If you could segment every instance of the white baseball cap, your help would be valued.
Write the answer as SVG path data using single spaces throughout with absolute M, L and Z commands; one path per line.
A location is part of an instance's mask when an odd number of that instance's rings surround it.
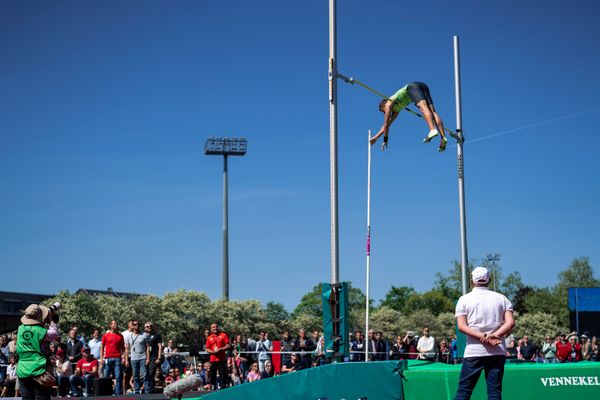
M 484 267 L 476 267 L 472 272 L 472 279 L 473 283 L 488 283 L 490 279 L 489 275 L 489 271 Z

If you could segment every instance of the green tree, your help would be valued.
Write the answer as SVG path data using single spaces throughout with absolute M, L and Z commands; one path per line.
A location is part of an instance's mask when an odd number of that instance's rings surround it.
M 316 331 L 323 331 L 323 320 L 322 316 L 314 316 L 314 315 L 298 313 L 293 318 L 291 322 L 292 336 L 296 336 L 299 330 L 303 329 L 307 332 Z
M 407 307 L 407 302 L 411 295 L 416 294 L 414 288 L 405 286 L 391 286 L 390 290 L 386 293 L 385 298 L 381 303 L 379 307 L 387 307 L 391 309 L 404 314 L 408 314 L 410 311 Z
M 515 271 L 508 274 L 501 283 L 499 292 L 503 294 L 513 303 L 514 303 L 520 290 L 524 288 L 525 284 L 523 283 L 521 275 L 519 271 Z
M 390 339 L 400 334 L 400 329 L 399 322 L 401 318 L 400 312 L 387 306 L 382 306 L 373 311 L 370 317 L 369 325 L 371 329 L 381 332 Z
M 569 266 L 558 274 L 558 283 L 554 286 L 553 291 L 559 305 L 555 311 L 558 315 L 559 321 L 563 324 L 568 325 L 569 318 L 568 303 L 568 289 L 574 287 L 596 287 L 600 286 L 600 281 L 594 277 L 594 271 L 591 265 L 588 257 L 581 257 L 573 260 Z
M 451 263 L 452 267 L 448 270 L 448 274 L 446 275 L 440 273 L 436 274 L 436 280 L 434 284 L 434 289 L 438 289 L 454 300 L 459 298 L 462 293 L 462 263 L 454 259 Z M 470 276 L 473 269 L 472 265 L 477 265 L 476 260 L 470 260 L 466 271 L 467 287 L 469 286 Z
M 516 325 L 513 334 L 515 337 L 519 338 L 527 334 L 534 343 L 541 344 L 546 336 L 549 336 L 553 338 L 559 333 L 568 331 L 567 327 L 559 322 L 558 318 L 554 314 L 550 314 L 539 312 L 534 313 L 521 314 L 515 314 Z
M 277 336 L 285 330 L 291 329 L 291 318 L 290 314 L 281 303 L 269 301 L 265 306 L 265 311 L 266 317 L 268 322 L 275 326 L 276 332 L 272 332 Z
M 434 315 L 444 312 L 450 312 L 454 311 L 454 304 L 453 300 L 447 297 L 441 292 L 437 290 L 432 290 L 422 294 L 414 293 L 408 299 L 406 305 L 407 309 L 417 311 L 429 310 Z
M 322 302 L 321 298 L 322 288 L 322 284 L 318 284 L 308 293 L 302 296 L 300 301 L 291 314 L 292 318 L 296 318 L 300 315 L 317 317 L 322 318 Z
M 430 329 L 431 334 L 438 342 L 443 339 L 452 337 L 455 333 L 455 322 L 454 313 L 445 312 L 436 316 L 428 310 L 421 310 L 413 313 L 405 317 L 401 318 L 398 325 L 400 334 L 403 335 L 408 331 L 414 331 L 419 337 L 422 333 L 422 329 L 427 325 Z
M 164 340 L 173 339 L 176 344 L 196 346 L 201 339 L 203 331 L 215 320 L 212 305 L 208 296 L 204 293 L 193 291 L 187 291 L 182 289 L 175 292 L 165 294 L 162 300 L 162 307 L 158 309 L 156 318 L 157 326 Z
M 57 301 L 62 304 L 62 308 L 59 312 L 60 319 L 59 327 L 64 338 L 71 327 L 76 326 L 82 334 L 88 334 L 92 332 L 94 328 L 100 326 L 101 320 L 99 319 L 100 309 L 99 305 L 92 296 L 84 294 L 71 294 L 67 291 L 61 291 L 54 297 L 46 302 L 47 306 Z
M 404 334 L 408 331 L 413 331 L 420 336 L 423 328 L 426 326 L 430 327 L 433 335 L 437 330 L 436 317 L 430 310 L 424 309 L 426 310 L 419 310 L 418 312 L 414 312 L 400 319 L 398 327 L 400 334 L 404 333 Z
M 561 295 L 567 295 L 568 288 L 575 287 L 596 287 L 600 286 L 600 280 L 595 278 L 593 268 L 590 264 L 588 257 L 581 257 L 573 260 L 567 269 L 558 273 L 558 281 L 556 288 Z
M 534 288 L 523 300 L 527 314 L 552 314 L 556 319 L 558 324 L 565 327 L 569 326 L 569 313 L 566 304 L 555 288 Z
M 226 330 L 228 334 L 246 334 L 250 336 L 257 337 L 260 332 L 264 331 L 274 335 L 277 330 L 276 326 L 268 321 L 266 314 L 259 301 L 255 300 L 239 301 L 230 301 L 218 300 L 212 304 L 213 313 L 216 317 L 216 321 Z
M 454 312 L 445 312 L 439 314 L 436 319 L 436 326 L 439 332 L 438 336 L 441 340 L 441 338 L 452 338 L 456 333 L 456 320 Z
M 108 295 L 100 295 L 92 297 L 100 309 L 97 317 L 99 321 L 99 326 L 108 329 L 109 324 L 113 319 L 119 324 L 120 328 L 125 329 L 127 320 L 131 318 L 135 318 L 133 305 L 132 302 L 127 299 Z

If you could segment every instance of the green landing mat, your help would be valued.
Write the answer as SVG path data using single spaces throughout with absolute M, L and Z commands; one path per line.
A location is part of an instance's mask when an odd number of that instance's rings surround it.
M 340 363 L 314 368 L 230 388 L 202 396 L 200 400 L 269 400 L 274 399 L 297 400 L 396 400 L 450 400 L 454 398 L 457 387 L 461 366 L 410 360 L 400 363 L 394 361 L 359 363 Z M 503 400 L 513 400 L 544 399 L 592 400 L 600 399 L 600 362 L 580 362 L 567 364 L 534 364 L 530 363 L 514 364 L 506 363 L 503 384 Z M 472 400 L 487 400 L 485 380 L 482 374 L 473 394 Z M 406 379 L 402 380 L 401 373 Z
M 580 362 L 564 364 L 540 364 L 526 363 L 518 364 L 506 363 L 503 383 L 503 400 L 513 400 L 538 399 L 551 400 L 555 399 L 582 400 L 600 399 L 600 362 Z M 408 369 L 404 374 L 406 378 L 404 385 L 406 400 L 446 400 L 453 399 L 457 388 L 461 366 L 410 360 L 408 365 Z M 487 400 L 484 374 L 482 374 L 472 396 L 473 400 Z
M 202 396 L 200 400 L 265 400 L 274 399 L 297 400 L 338 400 L 342 399 L 353 400 L 361 399 L 382 400 L 403 400 L 403 381 L 401 375 L 406 366 L 406 362 L 389 361 L 385 362 L 351 363 L 337 363 L 304 370 L 229 388 Z

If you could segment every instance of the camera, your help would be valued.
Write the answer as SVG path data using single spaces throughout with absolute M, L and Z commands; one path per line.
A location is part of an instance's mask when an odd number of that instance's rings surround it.
M 59 320 L 59 316 L 57 312 L 62 308 L 62 304 L 60 302 L 56 302 L 51 305 L 47 308 L 49 309 L 52 321 L 56 324 L 58 324 Z
M 54 303 L 48 307 L 48 308 L 52 314 L 56 312 L 62 308 L 62 304 L 60 302 L 56 302 Z

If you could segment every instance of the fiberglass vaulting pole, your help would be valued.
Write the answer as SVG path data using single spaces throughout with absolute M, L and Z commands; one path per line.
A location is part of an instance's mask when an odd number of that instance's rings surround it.
M 368 333 L 369 329 L 369 317 L 370 283 L 370 255 L 371 233 L 371 149 L 372 147 L 370 143 L 371 135 L 371 130 L 369 130 L 368 135 L 369 140 L 367 143 L 368 147 L 367 186 L 367 229 L 366 252 L 366 292 L 365 333 Z M 368 344 L 365 347 L 365 361 L 369 361 L 368 352 Z
M 462 129 L 461 91 L 460 70 L 460 63 L 459 40 L 459 36 L 454 36 L 454 50 L 455 84 L 456 112 L 456 131 L 459 138 L 457 142 L 458 185 L 459 193 L 460 224 L 461 238 L 461 263 L 462 285 L 462 293 L 466 294 L 468 289 L 467 280 L 468 259 L 467 246 L 466 223 L 465 198 L 464 181 L 464 170 L 463 147 L 464 139 Z
M 338 224 L 338 191 L 337 187 L 338 179 L 337 154 L 337 76 L 336 58 L 337 56 L 336 43 L 336 0 L 329 0 L 329 69 L 328 73 L 329 85 L 330 119 L 330 176 L 331 220 L 331 284 L 337 284 L 339 281 L 339 255 Z

